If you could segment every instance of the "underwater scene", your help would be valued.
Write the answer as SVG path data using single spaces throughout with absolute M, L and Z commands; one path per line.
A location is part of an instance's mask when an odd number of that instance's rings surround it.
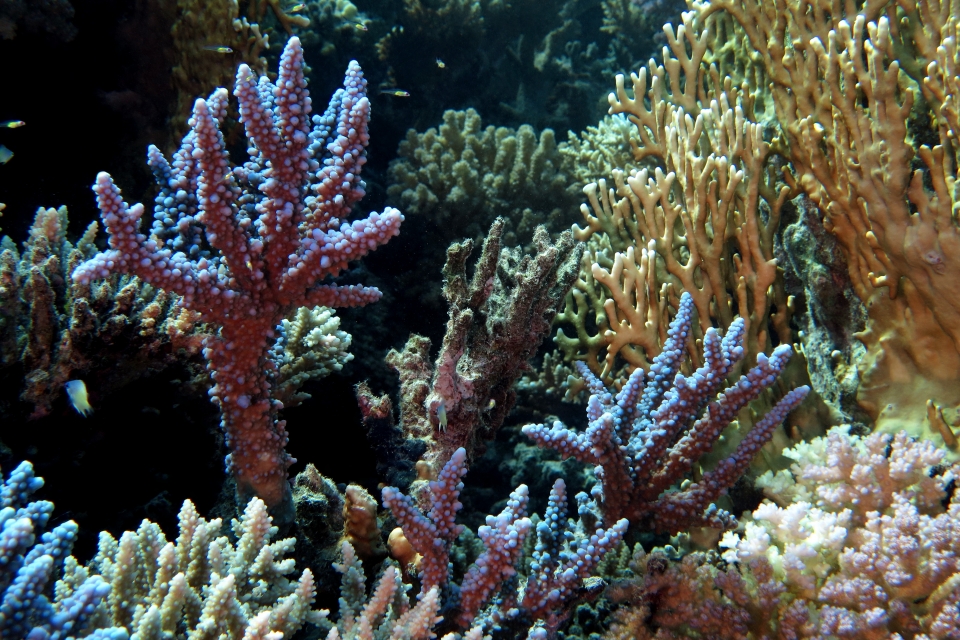
M 0 588 L 0 640 L 799 640 L 960 640 L 960 0 L 0 0 Z

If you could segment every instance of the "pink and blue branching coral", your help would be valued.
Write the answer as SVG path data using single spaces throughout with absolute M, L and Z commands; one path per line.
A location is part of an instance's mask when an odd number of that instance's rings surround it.
M 465 448 L 458 448 L 426 491 L 427 513 L 421 512 L 413 498 L 392 487 L 382 489 L 383 505 L 389 509 L 400 526 L 406 539 L 420 556 L 419 573 L 421 594 L 435 588 L 444 589 L 445 607 L 456 611 L 447 617 L 453 625 L 462 628 L 510 628 L 519 631 L 526 628 L 532 638 L 544 630 L 556 631 L 577 603 L 583 581 L 589 578 L 606 553 L 616 548 L 623 538 L 629 523 L 624 519 L 607 528 L 585 525 L 582 519 L 575 523 L 567 517 L 567 495 L 564 480 L 557 480 L 551 492 L 546 512 L 536 528 L 537 541 L 530 570 L 523 577 L 518 571 L 524 553 L 524 542 L 534 523 L 528 515 L 529 492 L 527 485 L 521 485 L 511 493 L 503 510 L 497 516 L 489 515 L 477 532 L 483 546 L 480 555 L 468 569 L 459 586 L 450 584 L 449 553 L 464 527 L 455 523 L 457 513 L 462 507 L 459 498 L 467 468 Z M 581 493 L 576 498 L 582 509 L 594 507 L 588 495 Z
M 732 454 L 689 486 L 674 490 L 703 455 L 712 449 L 723 430 L 736 418 L 740 410 L 773 385 L 794 351 L 790 345 L 779 345 L 769 357 L 759 353 L 756 365 L 726 389 L 723 384 L 743 355 L 744 322 L 740 317 L 733 321 L 722 339 L 715 328 L 708 329 L 703 340 L 704 364 L 688 377 L 680 373 L 694 312 L 693 297 L 684 292 L 661 353 L 654 359 L 648 374 L 638 367 L 616 395 L 608 391 L 600 380 L 581 362 L 576 363 L 591 392 L 587 410 L 589 425 L 585 432 L 576 432 L 557 421 L 551 426 L 540 424 L 524 426 L 523 432 L 540 445 L 594 466 L 598 482 L 592 490 L 606 526 L 624 518 L 658 532 L 672 534 L 693 526 L 707 526 L 725 529 L 737 526 L 734 516 L 717 508 L 713 502 L 726 492 L 746 470 L 752 459 L 793 409 L 799 405 L 810 390 L 808 386 L 797 387 L 783 396 L 743 439 Z
M 203 321 L 220 327 L 217 335 L 206 342 L 204 353 L 215 384 L 209 393 L 220 408 L 229 451 L 227 467 L 235 475 L 243 503 L 250 493 L 260 496 L 280 517 L 293 514 L 287 470 L 294 460 L 286 453 L 287 435 L 284 421 L 277 418 L 283 404 L 270 396 L 276 367 L 269 357 L 279 323 L 300 307 L 322 305 L 337 307 L 365 305 L 380 298 L 377 288 L 338 285 L 331 281 L 353 262 L 397 235 L 403 215 L 392 207 L 352 222 L 345 221 L 353 206 L 365 195 L 360 173 L 365 161 L 370 105 L 362 72 L 356 61 L 349 64 L 342 88 L 335 92 L 324 114 L 311 117 L 311 101 L 303 71 L 303 49 L 295 36 L 284 49 L 276 82 L 258 76 L 246 65 L 239 66 L 234 92 L 248 141 L 248 160 L 232 166 L 220 128 L 227 111 L 228 91 L 219 88 L 207 99 L 197 99 L 181 148 L 169 162 L 156 147 L 151 146 L 147 158 L 159 185 L 150 235 L 140 232 L 143 204 L 127 205 L 109 174 L 99 173 L 94 188 L 111 247 L 75 269 L 74 280 L 83 283 L 115 273 L 135 275 L 154 286 L 182 297 L 181 306 L 199 313 Z

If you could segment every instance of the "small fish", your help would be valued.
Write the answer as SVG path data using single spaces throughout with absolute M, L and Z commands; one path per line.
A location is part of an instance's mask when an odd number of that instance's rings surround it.
M 447 66 L 445 64 L 439 57 L 437 58 L 436 59 L 436 64 L 438 68 L 443 69 Z
M 302 3 L 301 3 L 294 5 L 289 11 L 289 12 L 294 13 L 300 12 L 306 9 L 306 4 Z
M 443 400 L 441 400 L 437 408 L 437 415 L 441 431 L 445 430 L 447 426 L 447 417 L 445 408 L 445 404 Z
M 160 415 L 160 410 L 154 407 L 150 406 L 144 406 L 141 410 L 142 413 L 149 414 Z
M 21 120 L 8 120 L 6 121 L 0 122 L 0 128 L 8 128 L 12 129 L 21 127 L 27 124 Z
M 82 380 L 71 380 L 66 383 L 65 386 L 69 400 L 76 411 L 85 417 L 92 413 L 93 409 L 89 403 L 88 399 L 87 390 L 85 384 Z
M 11 150 L 4 146 L 0 144 L 0 165 L 6 164 L 9 160 L 13 158 L 14 154 Z
M 408 97 L 411 95 L 406 91 L 398 89 L 381 89 L 380 92 L 383 95 L 390 95 L 398 97 Z
M 486 408 L 487 412 L 495 408 L 496 406 L 496 400 L 492 398 L 491 398 Z
M 366 32 L 368 29 L 366 25 L 362 21 L 356 20 L 348 19 L 345 21 L 353 26 L 358 30 Z
M 231 47 L 222 45 L 207 45 L 203 46 L 204 50 L 225 54 L 232 53 L 233 49 Z

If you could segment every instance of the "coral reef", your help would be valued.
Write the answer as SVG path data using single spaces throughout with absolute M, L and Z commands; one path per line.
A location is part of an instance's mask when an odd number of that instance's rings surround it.
M 881 429 L 890 432 L 906 429 L 949 443 L 955 439 L 945 420 L 925 420 L 928 399 L 941 410 L 954 411 L 960 402 L 956 375 L 960 368 L 960 301 L 956 288 L 959 225 L 952 214 L 957 197 L 950 186 L 956 179 L 958 146 L 953 142 L 958 132 L 956 70 L 960 64 L 956 42 L 960 8 L 952 1 L 859 4 L 795 1 L 727 0 L 692 4 L 696 23 L 726 34 L 732 54 L 749 63 L 753 88 L 764 88 L 790 168 L 787 178 L 812 199 L 844 252 L 854 290 L 868 308 L 868 326 L 859 336 L 868 351 L 861 363 L 860 402 Z
M 33 405 L 32 418 L 48 415 L 68 380 L 86 378 L 96 396 L 102 398 L 134 379 L 157 372 L 175 363 L 195 366 L 197 376 L 203 372 L 197 364 L 208 329 L 199 322 L 199 315 L 182 307 L 179 297 L 155 288 L 136 277 L 115 275 L 95 284 L 74 282 L 69 276 L 78 265 L 95 254 L 96 223 L 92 223 L 75 245 L 66 239 L 68 216 L 66 208 L 38 210 L 21 254 L 7 235 L 0 239 L 0 362 L 4 367 L 20 363 L 24 371 L 24 387 L 20 399 Z
M 352 339 L 351 335 L 340 329 L 340 320 L 331 308 L 318 306 L 313 308 L 303 307 L 298 309 L 292 320 L 284 319 L 278 328 L 277 340 L 269 357 L 276 368 L 277 375 L 272 396 L 286 407 L 296 406 L 312 396 L 298 389 L 308 381 L 319 379 L 333 372 L 339 372 L 354 356 L 348 352 Z
M 31 495 L 43 486 L 43 479 L 35 476 L 31 463 L 24 461 L 0 485 L 0 633 L 5 638 L 17 639 L 27 637 L 33 640 L 53 640 L 85 634 L 94 610 L 110 592 L 110 586 L 98 575 L 74 575 L 72 580 L 60 580 L 53 589 L 53 582 L 66 563 L 68 572 L 75 562 L 70 554 L 79 529 L 74 521 L 67 521 L 44 533 L 55 506 L 49 501 L 29 501 Z M 105 628 L 86 637 L 101 640 L 127 640 L 126 630 Z
M 262 56 L 270 42 L 254 18 L 252 23 L 240 14 L 239 0 L 178 0 L 178 16 L 171 30 L 176 61 L 172 71 L 172 80 L 177 93 L 177 104 L 171 120 L 171 140 L 175 141 L 183 136 L 197 96 L 209 95 L 217 87 L 228 86 L 235 76 L 237 65 L 245 63 L 262 76 L 267 70 L 267 62 Z
M 72 278 L 81 284 L 119 272 L 137 275 L 158 288 L 183 296 L 183 306 L 200 314 L 203 320 L 219 327 L 219 334 L 206 340 L 204 354 L 215 383 L 211 395 L 221 408 L 222 424 L 231 451 L 226 463 L 237 479 L 239 494 L 257 494 L 287 519 L 294 515 L 286 469 L 293 461 L 284 450 L 287 438 L 283 421 L 276 417 L 282 405 L 271 396 L 274 373 L 269 365 L 270 338 L 282 319 L 300 306 L 357 306 L 377 300 L 381 293 L 375 288 L 318 284 L 394 236 L 404 216 L 392 208 L 351 223 L 342 221 L 365 192 L 359 173 L 365 161 L 369 107 L 360 66 L 351 62 L 342 88 L 334 94 L 325 113 L 310 120 L 311 104 L 303 74 L 303 51 L 297 38 L 290 38 L 281 60 L 277 85 L 241 64 L 237 74 L 235 93 L 251 148 L 248 162 L 231 168 L 218 123 L 225 117 L 227 94 L 222 88 L 195 103 L 190 130 L 171 163 L 153 146 L 147 156 L 160 185 L 151 239 L 139 232 L 143 204 L 127 205 L 108 173 L 99 174 L 94 188 L 112 248 L 77 267 Z
M 287 577 L 294 569 L 294 561 L 283 557 L 292 551 L 296 540 L 291 538 L 272 541 L 278 532 L 262 500 L 254 498 L 247 505 L 241 518 L 232 522 L 233 542 L 221 533 L 221 521 L 202 519 L 188 500 L 179 513 L 179 533 L 175 541 L 168 542 L 157 524 L 145 520 L 135 532 L 125 531 L 118 540 L 106 532 L 101 532 L 98 552 L 89 565 L 82 567 L 70 558 L 64 572 L 63 583 L 75 583 L 89 574 L 98 573 L 109 586 L 109 594 L 101 603 L 92 618 L 103 626 L 110 625 L 130 629 L 134 638 L 220 638 L 252 640 L 256 638 L 290 638 L 306 622 L 317 624 L 327 613 L 311 609 L 315 596 L 313 574 L 305 568 L 296 582 Z
M 558 480 L 551 492 L 549 505 L 543 521 L 537 525 L 537 546 L 522 586 L 514 578 L 524 551 L 523 541 L 534 525 L 527 516 L 528 488 L 522 484 L 513 492 L 500 515 L 488 517 L 477 533 L 483 544 L 483 550 L 466 572 L 458 589 L 453 591 L 458 597 L 456 624 L 462 628 L 495 626 L 521 629 L 532 624 L 529 634 L 555 633 L 578 598 L 582 580 L 588 578 L 605 555 L 620 544 L 628 523 L 624 518 L 606 529 L 586 525 L 582 519 L 575 524 L 567 518 L 567 497 L 563 480 Z M 421 499 L 430 506 L 427 513 L 420 512 L 412 499 L 391 486 L 383 488 L 383 500 L 401 526 L 401 534 L 418 554 L 418 572 L 423 602 L 441 592 L 448 593 L 449 563 L 452 544 L 464 529 L 454 521 L 462 505 L 458 500 L 466 470 L 466 451 L 462 448 L 455 451 Z M 589 511 L 589 498 L 583 493 L 576 496 L 582 512 Z M 500 604 L 515 601 L 517 609 L 504 610 Z M 514 592 L 502 595 L 503 601 L 491 600 L 502 591 Z
M 479 240 L 496 217 L 504 217 L 514 232 L 528 242 L 536 225 L 541 224 L 554 231 L 570 227 L 578 200 L 557 148 L 553 131 L 547 128 L 538 135 L 528 124 L 515 130 L 504 127 L 482 126 L 481 117 L 474 109 L 463 111 L 445 111 L 442 125 L 420 134 L 411 129 L 399 147 L 398 158 L 391 163 L 388 193 L 391 202 L 411 216 L 422 216 L 432 221 L 439 231 L 437 245 L 442 246 L 464 236 Z M 516 239 L 508 236 L 507 241 L 516 245 Z
M 706 58 L 711 36 L 686 14 L 680 27 L 664 26 L 667 41 L 662 64 L 652 61 L 630 77 L 632 96 L 623 75 L 616 76 L 616 93 L 609 94 L 610 114 L 625 114 L 636 130 L 626 134 L 624 121 L 611 117 L 576 150 L 578 156 L 595 156 L 589 149 L 608 137 L 631 144 L 632 162 L 612 171 L 612 187 L 603 178 L 584 187 L 589 203 L 581 206 L 586 226 L 574 228 L 577 239 L 589 243 L 580 276 L 556 322 L 561 326 L 555 340 L 567 361 L 582 360 L 608 385 L 621 382 L 634 368 L 648 369 L 650 360 L 660 352 L 668 307 L 676 307 L 680 292 L 691 293 L 699 316 L 698 340 L 713 323 L 726 330 L 738 313 L 744 322 L 745 365 L 752 365 L 760 353 L 769 353 L 773 345 L 793 342 L 789 321 L 791 309 L 774 256 L 773 240 L 784 204 L 799 191 L 777 176 L 777 140 L 767 141 L 754 110 L 755 97 L 712 68 Z M 599 168 L 622 159 L 621 154 L 592 161 Z M 569 336 L 563 328 L 571 325 L 576 332 Z

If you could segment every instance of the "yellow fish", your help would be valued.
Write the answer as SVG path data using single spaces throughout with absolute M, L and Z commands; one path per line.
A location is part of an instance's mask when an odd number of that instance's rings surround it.
M 227 54 L 228 53 L 232 53 L 233 49 L 228 46 L 218 45 L 204 45 L 204 50 Z
M 23 126 L 27 123 L 21 120 L 8 120 L 6 121 L 0 122 L 0 128 L 18 128 Z
M 301 3 L 294 5 L 288 12 L 295 13 L 302 11 L 306 8 L 306 4 L 302 3 Z
M 77 412 L 86 417 L 94 411 L 89 403 L 88 399 L 87 390 L 85 384 L 82 380 L 71 380 L 66 383 L 65 386 L 68 397 L 72 405 Z
M 400 97 L 408 97 L 411 95 L 407 91 L 396 89 L 383 89 L 379 92 L 383 95 L 390 95 Z
M 445 64 L 440 58 L 436 58 L 436 64 L 438 68 L 443 69 L 444 69 L 446 65 Z

